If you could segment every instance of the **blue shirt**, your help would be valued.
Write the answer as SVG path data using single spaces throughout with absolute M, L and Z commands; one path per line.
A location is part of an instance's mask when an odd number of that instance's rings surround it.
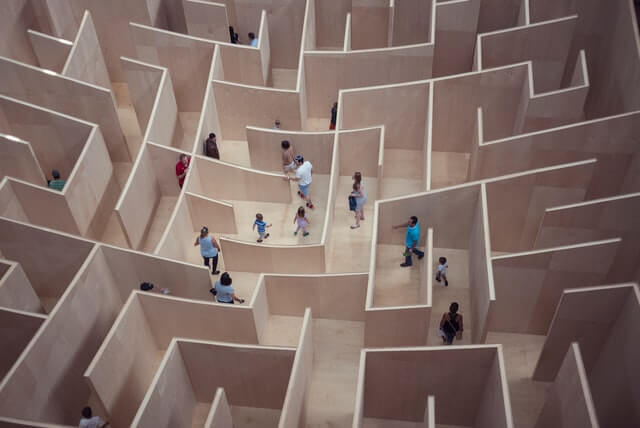
M 416 222 L 416 225 L 407 227 L 405 242 L 407 248 L 411 248 L 415 241 L 416 245 L 416 247 L 420 237 L 420 231 L 419 226 Z
M 210 236 L 204 237 L 206 238 L 199 237 L 199 243 L 202 257 L 215 257 L 218 253 L 217 249 L 213 245 L 212 240 Z
M 255 47 L 257 47 L 258 43 L 258 38 L 255 38 L 251 40 L 250 45 L 250 46 Z
M 257 224 L 257 229 L 259 233 L 264 233 L 266 229 L 266 222 L 262 221 L 256 219 L 254 223 L 256 226 Z
M 229 303 L 233 301 L 232 295 L 236 292 L 232 286 L 226 286 L 221 284 L 220 281 L 216 281 L 215 288 L 217 293 L 216 297 L 218 302 Z

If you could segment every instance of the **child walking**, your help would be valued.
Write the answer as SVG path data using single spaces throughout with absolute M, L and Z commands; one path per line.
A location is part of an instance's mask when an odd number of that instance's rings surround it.
M 260 243 L 264 241 L 262 240 L 268 238 L 270 234 L 266 232 L 266 228 L 273 226 L 271 225 L 273 224 L 268 224 L 263 220 L 263 216 L 261 213 L 257 213 L 256 216 L 256 220 L 255 220 L 253 225 L 252 230 L 255 230 L 257 225 L 258 235 L 259 233 L 259 238 L 256 242 Z
M 444 257 L 439 257 L 439 264 L 437 268 L 436 281 L 441 282 L 441 279 L 444 279 L 445 283 L 445 286 L 449 286 L 448 281 L 446 273 L 447 273 L 448 266 L 447 259 Z
M 309 235 L 309 233 L 306 229 L 310 223 L 306 217 L 304 207 L 300 206 L 295 217 L 293 222 L 298 225 L 297 226 L 296 230 L 293 235 L 297 235 L 299 230 L 302 229 L 303 233 L 303 237 Z

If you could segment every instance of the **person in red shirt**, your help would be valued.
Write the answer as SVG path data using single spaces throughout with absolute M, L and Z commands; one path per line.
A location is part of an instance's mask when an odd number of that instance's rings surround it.
M 181 154 L 178 162 L 175 169 L 179 184 L 180 188 L 182 188 L 184 183 L 185 178 L 189 167 L 190 162 L 190 158 L 185 154 Z

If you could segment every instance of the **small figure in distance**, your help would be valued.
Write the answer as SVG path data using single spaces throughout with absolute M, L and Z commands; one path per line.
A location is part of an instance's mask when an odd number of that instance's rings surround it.
M 293 234 L 297 236 L 299 230 L 303 230 L 303 236 L 308 236 L 309 232 L 307 231 L 307 227 L 310 223 L 306 217 L 304 207 L 300 206 L 297 211 L 296 215 L 293 222 L 298 225 L 297 226 L 296 230 Z
M 256 226 L 257 226 L 259 237 L 260 238 L 256 241 L 259 243 L 263 242 L 263 240 L 268 238 L 271 235 L 268 233 L 266 233 L 266 228 L 273 226 L 271 225 L 273 224 L 268 224 L 263 220 L 263 216 L 260 212 L 256 214 L 256 219 L 254 222 L 252 230 L 255 230 Z
M 273 129 L 276 130 L 280 130 L 281 124 L 280 120 L 278 119 L 276 119 L 274 123 Z
M 232 280 L 228 272 L 224 272 L 218 281 L 216 281 L 214 289 L 216 298 L 218 303 L 234 304 L 234 300 L 240 303 L 245 303 L 245 300 L 236 296 L 235 291 L 232 286 L 231 288 Z
M 60 174 L 58 170 L 54 169 L 51 174 L 52 174 L 53 179 L 48 182 L 48 187 L 55 190 L 62 191 L 66 182 L 66 181 L 60 178 Z
M 219 245 L 214 237 L 209 235 L 208 228 L 203 225 L 199 236 L 197 236 L 195 241 L 194 246 L 200 245 L 201 256 L 203 257 L 204 263 L 205 266 L 209 267 L 209 260 L 212 259 L 211 274 L 216 275 L 220 273 L 217 269 L 218 259 L 218 252 L 221 251 Z
M 91 407 L 87 406 L 82 409 L 82 417 L 79 423 L 79 428 L 103 428 L 109 426 L 109 422 L 105 421 L 98 416 L 92 416 L 92 411 Z
M 447 286 L 449 285 L 446 273 L 447 273 L 448 266 L 447 259 L 444 257 L 439 257 L 439 265 L 438 263 L 436 278 L 435 278 L 437 282 L 441 282 L 441 279 L 444 279 L 445 283 L 444 285 Z
M 297 168 L 295 172 L 296 177 L 292 177 L 287 174 L 284 178 L 290 181 L 297 181 L 299 189 L 297 194 L 306 201 L 306 206 L 311 209 L 315 209 L 309 194 L 310 192 L 310 185 L 312 181 L 312 165 L 309 161 L 305 161 L 301 155 L 298 155 L 294 158 Z
M 337 117 L 337 113 L 338 103 L 336 102 L 335 101 L 331 109 L 331 114 L 330 125 L 329 130 L 334 130 L 336 129 Z
M 229 26 L 230 40 L 231 43 L 234 44 L 238 44 L 238 39 L 239 41 L 238 35 L 235 31 L 233 26 Z
M 140 285 L 140 289 L 141 291 L 154 292 L 155 288 L 154 284 L 147 282 L 142 282 Z M 161 288 L 156 292 L 160 292 L 164 295 L 166 295 L 170 294 L 170 290 L 167 288 Z
M 355 199 L 356 204 L 355 209 L 355 224 L 351 225 L 351 229 L 355 229 L 360 227 L 360 221 L 364 220 L 363 207 L 366 201 L 366 193 L 363 181 L 362 180 L 362 175 L 360 172 L 356 171 L 352 177 L 354 181 L 352 190 L 351 194 Z
M 292 147 L 289 141 L 283 140 L 281 143 L 281 147 L 283 151 L 282 156 L 283 170 L 286 175 L 289 171 L 295 171 L 296 165 L 294 158 L 294 152 Z
M 400 225 L 393 226 L 393 229 L 396 229 L 406 227 L 405 247 L 405 251 L 403 254 L 405 257 L 405 262 L 399 265 L 402 267 L 407 267 L 412 266 L 412 259 L 411 252 L 417 255 L 419 260 L 424 257 L 424 253 L 416 248 L 420 237 L 420 229 L 418 223 L 418 218 L 415 216 L 411 216 L 408 222 Z
M 217 146 L 216 135 L 215 133 L 210 133 L 208 138 L 205 140 L 203 150 L 205 156 L 210 157 L 216 159 L 220 159 L 219 151 Z
M 190 162 L 190 157 L 183 153 L 184 154 L 180 154 L 178 163 L 177 163 L 175 168 L 176 172 L 176 175 L 178 179 L 179 187 L 182 188 L 184 183 L 185 178 L 189 168 Z
M 463 319 L 462 315 L 458 313 L 459 306 L 457 302 L 453 302 L 450 306 L 449 311 L 443 314 L 440 324 L 439 334 L 443 339 L 444 344 L 451 345 L 455 336 L 456 340 L 462 340 L 463 324 Z
M 259 46 L 258 45 L 258 39 L 253 32 L 249 32 L 248 35 L 249 40 L 250 42 L 250 46 L 255 47 Z

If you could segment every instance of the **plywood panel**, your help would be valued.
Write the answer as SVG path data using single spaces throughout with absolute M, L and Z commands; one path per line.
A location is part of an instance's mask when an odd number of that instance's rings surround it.
M 214 395 L 218 387 L 223 387 L 228 397 L 228 401 L 231 406 L 240 406 L 278 409 L 282 408 L 289 377 L 292 367 L 295 351 L 287 348 L 278 348 L 235 346 L 213 343 L 189 341 L 179 341 L 179 347 L 197 400 L 201 402 L 209 401 Z M 238 369 L 215 371 L 210 368 L 223 366 L 234 367 Z
M 261 50 L 247 46 L 228 44 L 220 44 L 219 48 L 223 66 L 225 79 L 228 81 L 242 84 L 260 86 L 266 86 L 266 82 L 263 75 L 262 65 Z M 263 43 L 260 39 L 258 43 Z
M 175 343 L 167 351 L 167 355 L 159 368 L 160 372 L 146 395 L 145 400 L 137 414 L 132 426 L 141 427 L 153 427 L 188 426 L 192 424 L 193 411 L 197 403 L 188 374 L 178 347 Z
M 111 90 L 111 80 L 106 65 L 90 11 L 86 11 L 75 39 L 73 47 L 62 71 L 63 75 L 102 87 Z
M 454 425 L 472 426 L 483 405 L 482 399 L 488 386 L 487 377 L 499 368 L 495 363 L 499 349 L 493 346 L 484 347 L 440 347 L 382 351 L 367 351 L 364 390 L 364 416 L 417 422 L 422 420 L 428 395 L 435 395 L 435 412 L 439 423 Z M 451 376 L 465 378 L 465 388 L 458 388 L 451 385 Z M 504 416 L 495 418 L 494 422 L 500 422 L 497 426 L 512 426 L 503 413 Z M 497 389 L 494 384 L 491 389 L 492 394 L 502 394 L 501 388 Z M 505 374 L 497 373 L 498 379 Z
M 189 212 L 191 215 L 191 220 L 196 229 L 201 225 L 208 225 L 209 231 L 214 232 L 236 234 L 237 230 L 233 205 L 226 203 L 217 201 L 187 192 L 185 196 L 186 202 L 189 206 Z
M 416 346 L 422 346 L 426 344 L 428 334 L 430 326 L 431 307 L 425 306 L 400 307 L 388 308 L 367 308 L 365 315 L 365 332 L 364 343 L 366 347 Z
M 592 400 L 588 382 L 583 364 L 579 345 L 574 342 L 570 347 L 563 361 L 544 406 L 536 422 L 536 427 L 540 428 L 549 426 L 572 427 L 576 426 L 595 428 L 599 427 Z
M 314 173 L 327 174 L 331 173 L 331 164 L 335 132 L 290 132 L 264 128 L 247 127 L 247 140 L 252 168 L 265 171 L 281 171 L 283 167 L 281 141 L 288 140 L 294 151 L 294 155 L 300 154 L 307 160 L 312 161 Z
M 5 135 L 0 134 L 0 177 L 8 176 L 20 179 L 36 185 L 46 186 L 46 181 L 42 171 L 33 151 L 29 143 L 10 139 Z
M 433 71 L 433 76 L 441 76 L 469 72 L 472 68 L 480 9 L 481 0 L 467 0 L 445 3 L 436 5 L 435 34 L 435 49 Z
M 127 83 L 131 99 L 138 121 L 141 130 L 145 132 L 152 112 L 163 73 L 166 69 L 131 59 L 122 57 L 121 60 L 123 73 Z
M 352 8 L 351 12 L 352 22 L 352 46 L 354 50 L 381 48 L 386 47 L 388 41 L 387 37 L 390 15 L 389 3 L 384 0 L 357 0 L 352 2 Z
M 560 89 L 562 80 L 567 64 L 571 44 L 576 27 L 578 16 L 573 16 L 516 28 L 479 36 L 482 52 L 482 68 L 491 68 L 529 60 L 533 60 L 534 93 L 546 92 Z
M 201 183 L 215 183 L 215 186 L 203 185 L 202 192 L 204 196 L 218 200 L 240 200 L 291 203 L 290 183 L 284 179 L 282 174 L 265 173 L 260 171 L 236 166 L 215 160 L 196 156 L 194 159 L 197 165 L 197 171 Z
M 232 425 L 232 417 L 227 398 L 223 388 L 218 388 L 205 424 L 204 428 L 225 428 Z
M 510 136 L 515 123 L 517 108 L 520 102 L 522 85 L 527 77 L 527 68 L 524 64 L 509 67 L 436 80 L 434 86 L 433 137 L 433 151 L 470 153 L 474 133 L 478 107 L 483 107 L 483 131 L 486 139 Z
M 206 1 L 190 0 L 184 0 L 183 4 L 188 34 L 198 37 L 206 38 L 218 41 L 227 42 L 229 39 L 229 23 L 227 17 L 227 7 L 223 4 L 210 3 Z
M 99 125 L 107 143 L 112 161 L 117 162 L 125 162 L 130 160 L 128 149 L 120 126 L 115 104 L 110 91 L 61 76 L 42 72 L 39 68 L 32 67 L 0 57 L 0 74 L 4 76 L 0 83 L 0 93 L 47 108 L 92 122 Z
M 187 249 L 191 244 L 185 240 L 185 236 L 194 235 L 194 230 L 198 230 L 198 226 L 202 228 L 202 225 L 194 225 L 191 216 L 186 197 L 179 199 L 176 210 L 174 213 L 173 220 L 170 219 L 162 238 L 157 247 L 155 253 L 160 256 L 182 261 L 187 262 L 193 261 L 191 256 L 187 253 Z M 175 245 L 180 242 L 187 245 Z
M 346 91 L 342 92 L 342 103 L 340 107 L 339 115 L 342 115 L 341 129 L 355 129 L 373 126 L 385 125 L 385 148 L 421 150 L 424 144 L 428 111 L 429 83 L 416 83 L 387 86 L 375 88 Z M 331 106 L 327 106 L 328 111 Z
M 271 127 L 276 119 L 280 119 L 282 129 L 293 130 L 301 130 L 302 122 L 301 114 L 300 97 L 298 92 L 246 86 L 214 80 L 212 85 L 222 133 L 225 139 L 236 140 L 247 140 L 245 126 Z
M 26 354 L 14 368 L 0 392 L 0 412 L 9 417 L 33 419 L 57 424 L 72 425 L 78 422 L 78 411 L 88 402 L 91 392 L 83 374 L 119 312 L 121 303 L 108 269 L 98 250 L 85 271 L 79 275 L 76 282 L 30 344 Z M 49 267 L 55 266 L 48 260 Z M 50 279 L 54 277 L 49 269 Z
M 370 177 L 377 177 L 381 169 L 379 167 L 382 163 L 381 154 L 384 149 L 383 144 L 383 127 L 349 132 L 341 132 L 338 134 L 339 142 L 339 176 L 352 176 L 355 171 L 359 171 L 363 176 Z
M 433 1 L 413 0 L 394 0 L 392 17 L 393 23 L 392 46 L 398 46 L 429 42 L 431 37 L 432 11 L 432 5 Z
M 0 354 L 0 375 L 3 379 L 26 346 L 40 327 L 46 318 L 46 316 L 36 315 L 0 307 L 0 330 L 2 334 L 3 341 L 2 350 Z
M 107 148 L 99 128 L 94 128 L 78 161 L 76 169 L 65 187 L 64 192 L 72 215 L 75 220 L 81 235 L 85 235 L 101 204 L 113 175 L 114 171 Z
M 95 125 L 28 104 L 12 98 L 0 96 L 0 109 L 7 122 L 7 126 L 2 126 L 2 132 L 15 136 L 30 144 L 40 168 L 47 178 L 51 178 L 51 172 L 54 168 L 59 171 L 63 179 L 68 179 Z
M 30 282 L 20 264 L 16 263 L 11 263 L 6 273 L 0 279 L 0 306 L 11 309 L 36 313 L 44 313 L 43 307 Z
M 207 41 L 134 23 L 133 19 L 129 29 L 137 53 L 137 57 L 143 61 L 168 68 L 176 97 L 179 112 L 200 112 L 210 69 L 215 44 Z
M 12 181 L 8 180 L 5 180 L 3 185 L 0 186 L 0 216 L 23 222 L 29 222 L 28 218 L 23 209 L 12 187 Z
M 160 82 L 153 110 L 151 114 L 148 127 L 145 136 L 147 140 L 164 146 L 174 146 L 179 148 L 183 147 L 183 143 L 184 131 L 179 118 L 179 112 L 174 91 L 169 72 L 165 72 Z
M 325 273 L 324 244 L 287 246 L 281 245 L 257 245 L 253 243 L 233 240 L 222 237 L 220 241 L 225 259 L 225 267 L 230 270 L 237 271 L 272 273 L 287 272 L 296 274 L 307 273 Z
M 10 0 L 3 3 L 0 7 L 0 28 L 2 28 L 0 35 L 0 55 L 33 64 L 37 64 L 37 60 L 27 35 L 26 30 L 30 28 L 38 28 L 37 20 L 35 12 L 30 1 L 26 0 Z
M 274 315 L 303 316 L 306 308 L 311 308 L 315 318 L 323 318 L 356 321 L 364 321 L 364 314 L 366 287 L 368 278 L 368 274 L 354 274 L 328 275 L 264 275 L 264 285 L 266 289 L 270 313 Z
M 73 43 L 65 39 L 57 38 L 28 28 L 27 32 L 32 48 L 37 59 L 37 63 L 40 67 L 48 69 L 58 73 L 61 73 L 72 47 Z
M 605 282 L 619 245 L 620 240 L 609 240 L 575 246 L 562 247 L 526 253 L 495 257 L 492 259 L 496 300 L 492 306 L 489 318 L 488 330 L 530 334 L 545 334 L 552 321 L 554 310 L 560 299 L 563 290 L 600 284 Z
M 352 0 L 315 0 L 315 18 L 314 23 L 316 42 L 317 46 L 326 48 L 330 47 L 337 49 L 343 46 L 345 30 L 346 15 L 351 12 Z
M 481 33 L 504 29 L 517 26 L 519 13 L 521 8 L 522 0 L 483 0 L 481 3 L 480 14 L 478 20 L 478 32 Z
M 414 46 L 362 51 L 336 52 L 322 52 L 304 53 L 304 67 L 306 86 L 307 106 L 309 117 L 326 117 L 337 98 L 339 89 L 348 89 L 415 81 L 430 78 L 433 60 L 434 48 L 433 44 L 423 44 Z

